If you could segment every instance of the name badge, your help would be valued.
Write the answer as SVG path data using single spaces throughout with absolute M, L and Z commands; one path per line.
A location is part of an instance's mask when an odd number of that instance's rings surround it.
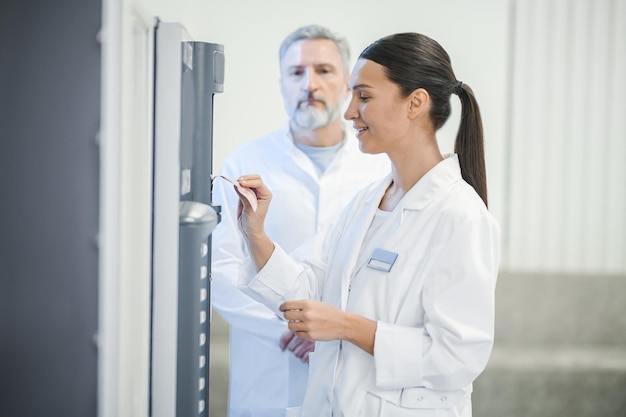
M 389 272 L 391 269 L 397 258 L 398 254 L 393 252 L 388 251 L 383 249 L 377 248 L 373 252 L 369 260 L 368 259 L 367 267 L 377 270 L 385 272 Z

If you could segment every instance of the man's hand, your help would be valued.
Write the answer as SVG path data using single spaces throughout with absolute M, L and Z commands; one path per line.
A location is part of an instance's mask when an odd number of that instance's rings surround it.
M 292 330 L 287 330 L 282 336 L 280 342 L 280 346 L 283 351 L 288 350 L 292 352 L 295 356 L 299 358 L 305 363 L 309 363 L 309 353 L 314 351 L 315 346 L 315 342 L 312 340 L 304 339 L 297 336 Z

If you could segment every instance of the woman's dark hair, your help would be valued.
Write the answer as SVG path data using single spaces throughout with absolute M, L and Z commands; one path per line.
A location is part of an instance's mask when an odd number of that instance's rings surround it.
M 384 67 L 386 76 L 399 87 L 405 98 L 416 89 L 423 88 L 429 93 L 432 105 L 430 114 L 435 130 L 441 128 L 449 118 L 451 112 L 450 97 L 452 93 L 457 94 L 462 104 L 461 119 L 455 143 L 454 151 L 458 154 L 462 177 L 472 186 L 487 206 L 487 192 L 482 123 L 479 107 L 472 90 L 469 86 L 457 80 L 452 68 L 449 55 L 436 41 L 424 35 L 416 33 L 399 33 L 379 39 L 366 48 L 358 57 L 373 61 Z

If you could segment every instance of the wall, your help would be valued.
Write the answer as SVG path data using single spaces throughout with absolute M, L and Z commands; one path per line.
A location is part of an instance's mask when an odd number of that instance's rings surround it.
M 240 144 L 278 127 L 285 121 L 279 90 L 277 48 L 284 35 L 298 26 L 312 22 L 324 24 L 347 36 L 355 55 L 372 40 L 389 33 L 408 30 L 423 32 L 439 40 L 451 55 L 458 78 L 472 86 L 480 101 L 485 126 L 490 208 L 503 227 L 503 269 L 533 272 L 558 271 L 594 273 L 626 273 L 626 193 L 626 170 L 620 160 L 625 151 L 626 124 L 622 116 L 626 111 L 626 87 L 622 74 L 626 72 L 623 43 L 626 18 L 625 0 L 534 0 L 426 1 L 322 0 L 313 4 L 283 0 L 214 2 L 158 0 L 151 8 L 163 18 L 182 21 L 195 38 L 225 44 L 226 57 L 225 93 L 216 97 L 215 164 L 218 169 L 224 157 Z M 457 124 L 456 112 L 439 134 L 442 151 L 450 151 Z M 456 99 L 451 100 L 458 114 Z
M 432 1 L 428 0 L 389 0 L 383 2 L 375 0 L 321 0 L 313 3 L 309 2 L 282 0 L 257 1 L 247 0 L 215 2 L 188 0 L 177 2 L 159 0 L 150 2 L 150 8 L 164 21 L 181 21 L 195 39 L 224 44 L 226 63 L 225 91 L 215 98 L 215 165 L 218 170 L 223 159 L 238 145 L 280 127 L 286 120 L 279 89 L 278 46 L 286 34 L 300 26 L 312 23 L 322 24 L 347 37 L 352 49 L 353 61 L 362 49 L 379 37 L 396 32 L 411 31 L 421 32 L 438 40 L 450 54 L 457 77 L 473 87 L 481 106 L 485 125 L 491 208 L 497 217 L 502 217 L 503 160 L 505 139 L 505 98 L 507 77 L 508 1 L 498 0 L 482 0 L 470 2 L 455 0 Z M 459 99 L 452 97 L 453 115 L 440 134 L 440 146 L 444 152 L 451 152 L 458 122 Z M 353 132 L 348 130 L 350 139 Z
M 153 74 L 152 36 L 153 16 L 149 11 L 140 8 L 130 0 L 103 0 L 102 25 L 97 33 L 101 44 L 102 68 L 102 102 L 99 140 L 100 144 L 101 196 L 99 234 L 99 330 L 98 417 L 148 416 L 151 293 L 152 155 L 152 88 Z

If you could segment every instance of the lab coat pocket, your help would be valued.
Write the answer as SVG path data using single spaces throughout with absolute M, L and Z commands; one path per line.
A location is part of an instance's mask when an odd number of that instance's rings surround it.
M 359 417 L 380 417 L 380 407 L 381 399 L 373 394 L 369 392 L 365 392 L 365 395 L 360 399 L 360 403 L 355 404 L 359 410 L 356 416 Z
M 471 390 L 458 390 L 444 391 L 415 387 L 403 389 L 400 397 L 399 406 L 404 410 L 412 410 L 412 416 L 447 417 L 471 417 Z M 398 414 L 397 417 L 408 416 L 408 414 Z
M 406 407 L 401 404 L 401 390 L 387 390 L 383 391 L 375 390 L 377 392 L 367 391 L 361 403 L 358 417 L 438 417 L 437 410 L 430 408 L 424 408 Z
M 403 389 L 400 398 L 400 405 L 404 407 L 413 408 L 432 408 L 447 409 L 455 407 L 464 397 L 468 397 L 469 393 L 465 390 L 443 391 L 417 387 Z

